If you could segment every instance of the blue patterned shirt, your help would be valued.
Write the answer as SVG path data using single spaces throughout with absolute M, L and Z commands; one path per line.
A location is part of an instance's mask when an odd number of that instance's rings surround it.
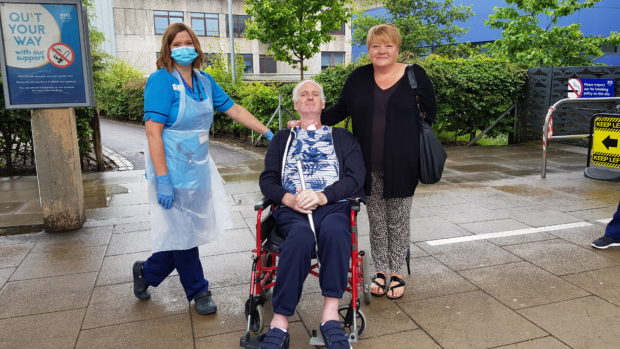
M 296 188 L 302 188 L 297 168 L 297 159 L 301 158 L 303 172 L 306 185 L 306 189 L 310 189 L 321 193 L 325 188 L 339 180 L 339 164 L 335 152 L 332 134 L 330 126 L 324 126 L 314 131 L 301 129 L 300 127 L 296 127 L 293 131 L 296 135 L 288 152 L 283 170 L 282 180 L 284 189 L 291 194 L 296 194 Z

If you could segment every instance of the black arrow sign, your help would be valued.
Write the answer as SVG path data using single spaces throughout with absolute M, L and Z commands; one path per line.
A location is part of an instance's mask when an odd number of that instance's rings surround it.
M 605 147 L 606 147 L 608 151 L 610 147 L 618 147 L 618 139 L 612 139 L 609 134 L 602 142 Z

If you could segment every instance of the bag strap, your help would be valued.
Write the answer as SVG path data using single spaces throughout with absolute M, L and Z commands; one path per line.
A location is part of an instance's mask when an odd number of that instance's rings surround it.
M 411 89 L 417 89 L 418 86 L 416 77 L 415 76 L 413 69 L 414 64 L 410 64 L 407 68 L 407 73 L 409 82 Z
M 408 79 L 411 89 L 416 90 L 418 87 L 417 81 L 413 68 L 415 64 L 409 64 L 406 70 L 407 72 Z M 426 113 L 422 110 L 420 102 L 420 97 L 416 93 L 416 103 L 419 113 L 420 118 L 424 121 L 426 118 Z

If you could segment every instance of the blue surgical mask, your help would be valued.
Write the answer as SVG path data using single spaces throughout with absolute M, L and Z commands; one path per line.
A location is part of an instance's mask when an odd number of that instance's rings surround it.
M 190 65 L 198 55 L 194 47 L 181 46 L 183 47 L 172 48 L 171 55 L 175 62 L 183 66 Z

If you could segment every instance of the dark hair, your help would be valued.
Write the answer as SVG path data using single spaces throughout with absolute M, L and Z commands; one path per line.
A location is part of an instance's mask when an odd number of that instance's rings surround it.
M 159 56 L 156 62 L 158 69 L 165 68 L 170 72 L 173 70 L 173 60 L 171 56 L 171 52 L 170 45 L 178 33 L 185 31 L 187 31 L 191 38 L 195 49 L 198 55 L 191 64 L 194 69 L 200 69 L 202 66 L 203 55 L 198 38 L 194 31 L 187 25 L 181 22 L 169 24 L 162 37 L 162 42 Z

